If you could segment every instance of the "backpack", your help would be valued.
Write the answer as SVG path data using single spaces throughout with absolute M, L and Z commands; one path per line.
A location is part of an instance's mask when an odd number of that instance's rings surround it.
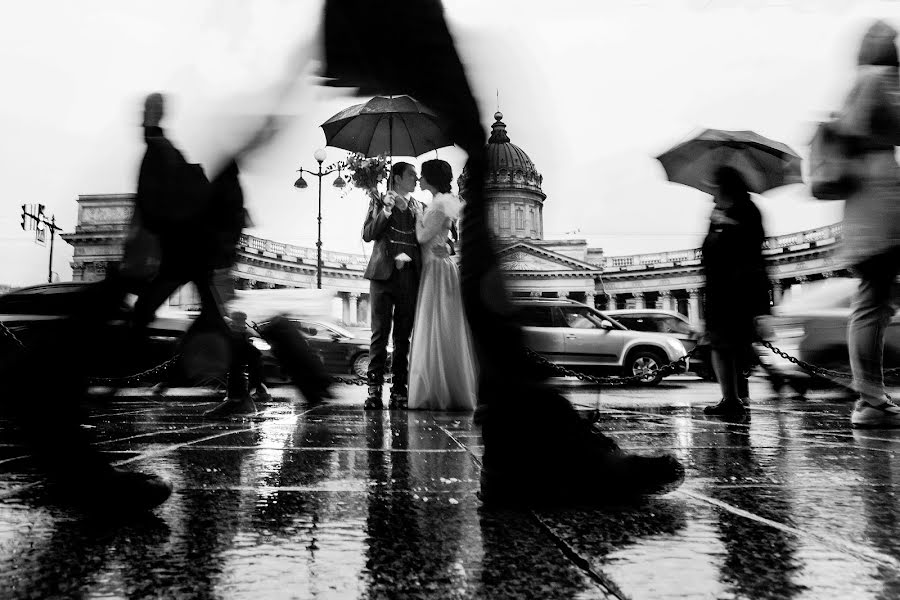
M 813 197 L 822 200 L 845 200 L 855 191 L 860 182 L 856 171 L 857 139 L 841 134 L 837 129 L 835 120 L 819 122 L 810 144 L 810 187 Z

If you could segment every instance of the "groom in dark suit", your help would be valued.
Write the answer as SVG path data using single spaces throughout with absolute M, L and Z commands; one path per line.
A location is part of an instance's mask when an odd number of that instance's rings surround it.
M 375 243 L 364 277 L 370 280 L 371 326 L 372 330 L 369 369 L 367 374 L 368 396 L 363 407 L 368 410 L 383 410 L 382 391 L 387 353 L 387 341 L 393 325 L 393 337 L 392 384 L 389 407 L 393 409 L 405 409 L 407 404 L 408 355 L 416 305 L 421 265 L 420 251 L 416 237 L 416 219 L 421 218 L 422 207 L 411 195 L 417 185 L 418 179 L 414 165 L 400 161 L 391 168 L 392 189 L 381 202 L 373 202 L 367 214 L 363 228 L 363 241 Z

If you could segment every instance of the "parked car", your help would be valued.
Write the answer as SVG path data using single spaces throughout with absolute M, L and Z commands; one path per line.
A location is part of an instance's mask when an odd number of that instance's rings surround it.
M 687 352 L 691 352 L 700 342 L 703 336 L 703 332 L 700 328 L 693 326 L 685 316 L 675 311 L 656 309 L 619 309 L 603 311 L 607 316 L 611 317 L 630 330 L 648 332 L 658 332 L 674 336 L 681 341 Z M 690 360 L 690 370 L 705 379 L 713 381 L 716 379 L 711 366 L 710 353 L 711 347 L 704 342 Z
M 524 330 L 526 345 L 552 362 L 577 370 L 606 372 L 626 376 L 640 375 L 642 385 L 657 385 L 661 380 L 660 367 L 684 356 L 686 352 L 684 344 L 674 336 L 656 332 L 632 331 L 604 313 L 580 303 L 565 299 L 513 299 L 518 318 Z
M 304 319 L 288 318 L 307 339 L 311 349 L 319 358 L 326 372 L 337 374 L 348 374 L 365 378 L 369 363 L 370 339 L 354 333 L 332 322 L 318 319 Z M 268 343 L 256 336 L 250 339 L 254 345 L 263 352 L 264 368 L 267 379 L 284 379 L 281 369 L 272 355 Z
M 851 299 L 858 285 L 858 280 L 849 278 L 830 278 L 821 281 L 804 284 L 801 292 L 775 307 L 771 321 L 775 335 L 769 341 L 775 346 L 793 356 L 811 364 L 846 373 L 850 373 L 847 333 Z M 831 387 L 839 383 L 849 387 L 850 380 L 845 378 L 838 382 L 810 374 L 795 364 L 775 354 L 763 346 L 757 345 L 758 355 L 774 385 L 788 384 L 801 395 L 811 388 Z M 886 332 L 884 355 L 884 369 L 900 367 L 900 312 L 895 314 Z
M 22 288 L 0 296 L 0 321 L 18 338 L 27 345 L 35 334 L 50 330 L 71 312 L 79 294 L 89 284 L 78 282 L 64 283 L 51 283 Z M 116 336 L 121 335 L 123 345 L 128 334 L 126 328 L 112 329 L 110 333 L 111 342 L 91 364 L 89 376 L 106 378 L 121 377 L 149 369 L 166 361 L 176 353 L 177 344 L 192 322 L 191 318 L 175 316 L 155 318 L 148 326 L 143 337 L 144 343 L 126 353 L 121 352 L 122 346 L 116 343 Z M 132 307 L 124 301 L 111 316 L 111 322 L 125 321 L 128 317 Z M 153 378 L 147 378 L 147 382 L 158 382 L 163 375 Z M 165 375 L 171 377 L 172 372 Z
M 0 321 L 26 344 L 32 336 L 57 324 L 72 310 L 77 294 L 85 289 L 88 283 L 70 282 L 37 285 L 19 289 L 0 296 Z M 117 344 L 109 349 L 109 353 L 97 357 L 89 376 L 108 378 L 130 375 L 153 367 L 166 361 L 177 353 L 180 340 L 191 324 L 195 315 L 173 311 L 160 311 L 156 319 L 148 325 L 141 348 L 125 354 Z M 332 373 L 365 376 L 369 359 L 369 337 L 360 337 L 334 323 L 320 320 L 291 319 L 307 339 L 313 352 L 318 355 L 325 369 Z M 281 369 L 272 355 L 268 343 L 251 330 L 251 342 L 262 351 L 266 376 L 281 380 Z M 180 372 L 169 372 L 145 379 L 145 383 L 156 383 L 164 378 L 170 383 L 189 383 Z M 129 316 L 132 307 L 124 301 L 110 320 L 124 322 Z M 122 327 L 122 336 L 128 335 Z

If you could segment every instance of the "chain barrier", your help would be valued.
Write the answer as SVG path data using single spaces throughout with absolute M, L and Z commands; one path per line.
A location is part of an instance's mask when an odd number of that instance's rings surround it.
M 818 376 L 831 379 L 837 378 L 844 379 L 852 379 L 852 373 L 837 371 L 817 366 L 799 359 L 790 355 L 777 347 L 767 340 L 758 340 L 758 343 L 767 348 L 778 356 L 796 365 L 805 371 Z M 883 370 L 883 376 L 887 377 L 900 376 L 900 367 L 896 368 Z
M 617 376 L 594 376 L 567 368 L 552 362 L 528 347 L 524 348 L 526 356 L 537 364 L 550 370 L 557 375 L 576 378 L 582 381 L 598 385 L 623 385 L 646 382 L 649 374 L 661 377 L 685 371 L 687 360 L 700 350 L 699 345 L 685 355 L 660 367 L 657 371 L 627 377 Z M 796 365 L 805 371 L 818 376 L 831 379 L 852 379 L 852 374 L 817 366 L 790 355 L 766 340 L 758 340 L 757 342 L 778 356 Z M 162 373 L 180 359 L 182 355 L 178 354 L 164 362 L 146 370 L 127 376 L 111 378 L 92 377 L 87 380 L 93 385 L 123 385 L 137 382 L 150 376 Z M 363 386 L 367 384 L 366 379 L 358 376 L 354 377 L 332 376 L 332 382 L 349 385 Z M 4 323 L 0 322 L 0 333 L 5 338 L 11 340 L 18 348 L 25 348 L 24 343 Z M 900 376 L 900 367 L 884 370 L 884 377 Z M 250 327 L 262 336 L 258 325 L 254 322 L 249 322 Z
M 181 358 L 182 354 L 179 353 L 160 364 L 146 370 L 130 375 L 119 377 L 91 377 L 87 379 L 90 385 L 105 385 L 122 386 L 133 383 L 136 383 L 152 375 L 160 374 L 164 372 Z
M 548 369 L 560 376 L 573 377 L 585 382 L 600 385 L 623 385 L 646 382 L 651 374 L 653 378 L 662 377 L 686 370 L 688 359 L 699 351 L 700 345 L 696 347 L 683 356 L 660 367 L 656 370 L 646 372 L 642 374 L 629 376 L 594 376 L 567 368 L 552 362 L 530 348 L 524 347 L 526 356 L 539 365 Z
M 5 338 L 10 339 L 20 348 L 24 348 L 24 344 L 19 339 L 6 325 L 0 322 L 0 333 L 2 333 Z
M 140 372 L 125 376 L 117 377 L 92 377 L 88 378 L 88 383 L 92 385 L 122 385 L 130 383 L 135 383 L 151 375 L 162 373 L 181 358 L 182 354 L 178 354 L 160 364 Z M 0 322 L 0 333 L 4 337 L 13 341 L 18 348 L 25 349 L 25 344 L 6 325 Z
M 527 356 L 539 365 L 548 368 L 557 375 L 576 378 L 584 382 L 602 385 L 625 385 L 647 381 L 647 374 L 626 377 L 618 376 L 594 376 L 572 370 L 552 362 L 526 346 L 525 351 Z M 818 376 L 831 379 L 852 379 L 852 374 L 833 370 L 817 366 L 790 355 L 766 340 L 758 340 L 758 343 L 765 347 L 780 357 L 796 365 L 805 371 Z M 697 346 L 684 356 L 661 367 L 656 371 L 652 371 L 655 377 L 658 372 L 661 378 L 677 372 L 683 372 L 686 360 L 697 352 L 701 347 Z M 883 372 L 885 377 L 900 376 L 900 367 L 887 369 Z

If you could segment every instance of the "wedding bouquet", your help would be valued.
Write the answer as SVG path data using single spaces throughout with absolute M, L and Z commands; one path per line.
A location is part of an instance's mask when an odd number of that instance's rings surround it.
M 352 153 L 345 162 L 350 173 L 350 181 L 356 187 L 365 191 L 374 200 L 380 200 L 381 195 L 377 190 L 377 185 L 388 178 L 389 172 L 387 160 L 384 155 L 368 158 L 358 153 Z

